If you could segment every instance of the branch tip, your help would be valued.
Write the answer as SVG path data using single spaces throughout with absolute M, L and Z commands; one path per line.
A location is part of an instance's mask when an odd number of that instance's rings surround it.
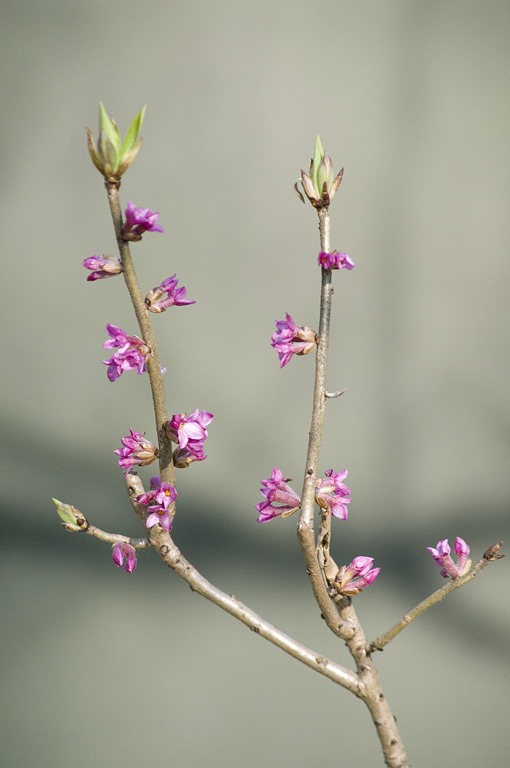
M 483 559 L 489 561 L 493 561 L 501 559 L 506 555 L 502 554 L 497 554 L 503 545 L 503 540 L 498 543 L 493 545 L 487 549 L 483 556 Z

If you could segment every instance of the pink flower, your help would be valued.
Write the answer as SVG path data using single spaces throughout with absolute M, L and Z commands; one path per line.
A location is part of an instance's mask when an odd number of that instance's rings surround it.
M 125 557 L 126 559 L 125 569 L 128 573 L 132 573 L 136 567 L 136 550 L 132 546 L 125 542 L 116 542 L 112 548 L 114 562 L 118 567 L 122 567 Z
M 148 505 L 148 510 L 149 514 L 146 520 L 146 527 L 151 528 L 159 523 L 165 530 L 170 531 L 172 526 L 172 511 L 171 506 L 177 497 L 177 492 L 175 488 L 169 484 L 161 481 L 159 475 L 151 477 L 150 484 L 150 491 L 137 497 L 136 500 L 139 504 Z
M 360 591 L 374 582 L 380 572 L 380 568 L 376 568 L 372 569 L 373 558 L 364 556 L 358 556 L 347 566 L 342 566 L 335 577 L 334 585 L 340 593 L 347 596 L 358 594 Z
M 112 277 L 122 272 L 122 266 L 120 260 L 109 256 L 97 257 L 99 256 L 93 256 L 83 260 L 83 266 L 90 270 L 95 270 L 87 277 L 87 281 L 92 281 Z
M 195 457 L 195 460 L 203 460 L 205 457 L 203 453 L 204 441 L 208 436 L 208 432 L 206 428 L 213 420 L 213 415 L 205 411 L 196 410 L 188 416 L 184 413 L 175 415 L 166 423 L 166 431 L 168 436 L 171 441 L 178 444 L 181 451 L 185 449 L 190 454 Z
M 458 556 L 457 566 L 455 565 L 450 555 L 450 548 L 447 539 L 438 542 L 437 548 L 427 547 L 428 551 L 432 554 L 436 563 L 442 568 L 441 572 L 441 576 L 445 578 L 457 578 L 466 574 L 469 570 L 472 562 L 468 557 L 470 549 L 466 542 L 461 538 L 457 536 L 454 546 L 454 551 Z
M 106 329 L 111 338 L 106 340 L 102 347 L 106 349 L 119 348 L 109 360 L 103 362 L 108 368 L 107 375 L 111 382 L 117 380 L 124 371 L 135 370 L 140 376 L 146 369 L 146 362 L 151 352 L 150 348 L 146 345 L 144 341 L 137 336 L 127 336 L 123 330 L 108 323 Z
M 186 289 L 184 286 L 177 288 L 178 281 L 175 274 L 172 277 L 168 278 L 159 286 L 151 290 L 147 295 L 145 299 L 145 303 L 149 311 L 157 313 L 163 312 L 172 305 L 181 306 L 197 303 L 193 300 L 186 299 Z M 166 298 L 161 299 L 164 293 L 167 294 Z
M 351 493 L 349 488 L 342 482 L 348 474 L 348 470 L 345 470 L 341 473 L 335 473 L 331 469 L 325 472 L 325 478 L 321 478 L 316 481 L 316 490 L 315 499 L 317 504 L 324 510 L 329 507 L 333 515 L 340 519 L 345 520 L 348 516 L 348 510 L 346 505 L 351 502 Z
M 139 240 L 145 231 L 164 232 L 163 228 L 156 223 L 159 217 L 159 212 L 154 212 L 148 208 L 136 208 L 133 203 L 129 200 L 125 213 L 125 221 L 121 232 L 126 239 Z
M 126 477 L 131 470 L 133 466 L 145 466 L 153 462 L 157 458 L 159 451 L 151 442 L 144 439 L 144 434 L 139 433 L 130 428 L 130 436 L 122 437 L 121 440 L 123 448 L 115 450 L 114 453 L 120 456 L 119 465 L 126 470 L 124 476 Z
M 259 514 L 257 521 L 262 523 L 267 522 L 278 516 L 286 517 L 294 513 L 300 507 L 300 498 L 290 487 L 285 481 L 282 473 L 278 468 L 274 468 L 271 477 L 261 481 L 263 486 L 260 490 L 266 500 L 256 505 L 256 508 Z
M 275 321 L 276 329 L 271 338 L 271 345 L 277 350 L 280 361 L 280 367 L 283 367 L 290 362 L 292 355 L 296 354 L 301 355 L 305 355 L 311 352 L 316 348 L 317 342 L 317 335 L 315 331 L 308 327 L 298 327 L 294 322 L 290 315 L 286 314 L 286 321 Z
M 335 250 L 330 253 L 324 252 L 320 252 L 318 258 L 318 264 L 326 269 L 344 269 L 351 270 L 355 265 L 354 263 L 347 253 L 342 254 Z

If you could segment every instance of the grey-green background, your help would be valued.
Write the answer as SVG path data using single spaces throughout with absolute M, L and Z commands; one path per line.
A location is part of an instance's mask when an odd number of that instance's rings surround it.
M 376 737 L 363 704 L 261 640 L 191 592 L 148 551 L 132 577 L 113 566 L 108 545 L 60 529 L 49 497 L 71 501 L 104 529 L 138 535 L 113 452 L 130 427 L 154 436 L 146 379 L 129 373 L 110 385 L 102 361 L 106 321 L 136 331 L 120 279 L 87 284 L 82 259 L 115 249 L 102 182 L 86 154 L 84 126 L 97 130 L 97 104 L 101 98 L 123 131 L 143 104 L 148 104 L 143 150 L 121 186 L 122 199 L 160 211 L 164 235 L 149 235 L 133 249 L 142 286 L 147 290 L 175 272 L 197 304 L 154 318 L 172 412 L 206 409 L 215 415 L 207 446 L 208 460 L 180 474 L 175 540 L 206 576 L 321 653 L 349 666 L 349 657 L 320 620 L 303 571 L 293 518 L 261 527 L 255 523 L 260 481 L 277 465 L 301 486 L 310 410 L 314 357 L 296 359 L 282 371 L 268 343 L 275 319 L 290 311 L 298 323 L 316 326 L 319 280 L 316 217 L 293 194 L 292 185 L 309 160 L 317 131 L 345 177 L 332 208 L 332 246 L 353 256 L 357 269 L 336 274 L 329 388 L 349 391 L 329 404 L 320 469 L 348 467 L 353 498 L 348 523 L 335 522 L 333 552 L 339 563 L 369 553 L 383 569 L 378 582 L 355 602 L 371 639 L 443 582 L 425 547 L 460 534 L 471 544 L 474 558 L 509 533 L 509 141 L 510 6 L 500 0 L 315 0 L 240 2 L 81 0 L 2 3 L 2 386 L 2 672 L 1 763 L 12 768 L 148 765 L 239 766 L 382 765 Z M 508 754 L 509 628 L 508 565 L 505 559 L 416 622 L 376 659 L 413 766 L 505 765 Z

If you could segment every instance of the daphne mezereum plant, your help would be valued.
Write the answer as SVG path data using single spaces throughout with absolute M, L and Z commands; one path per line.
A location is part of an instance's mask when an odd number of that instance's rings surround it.
M 90 281 L 123 275 L 132 303 L 140 336 L 109 323 L 105 326 L 108 336 L 103 346 L 112 356 L 103 361 L 107 376 L 112 385 L 124 372 L 148 373 L 155 416 L 155 443 L 131 427 L 130 434 L 120 438 L 122 447 L 116 450 L 132 508 L 143 525 L 146 536 L 136 539 L 103 531 L 94 525 L 74 506 L 54 500 L 64 527 L 69 531 L 84 532 L 112 545 L 114 563 L 132 574 L 137 564 L 137 550 L 152 547 L 163 561 L 199 593 L 287 653 L 357 696 L 366 704 L 377 731 L 386 765 L 393 768 L 409 766 L 393 715 L 378 677 L 373 657 L 422 612 L 474 578 L 488 563 L 500 559 L 501 542 L 490 547 L 472 568 L 467 542 L 457 536 L 453 549 L 458 561 L 453 561 L 447 538 L 428 549 L 448 582 L 406 614 L 401 621 L 372 641 L 367 640 L 353 606 L 353 598 L 377 579 L 380 572 L 369 555 L 356 555 L 349 563 L 338 566 L 330 553 L 335 527 L 347 520 L 352 493 L 345 482 L 348 472 L 329 469 L 321 477 L 318 472 L 323 423 L 328 400 L 343 393 L 326 391 L 326 377 L 334 273 L 340 270 L 350 271 L 356 266 L 348 254 L 331 249 L 329 206 L 342 181 L 343 170 L 335 176 L 331 160 L 318 136 L 308 175 L 303 170 L 294 190 L 305 204 L 305 196 L 318 213 L 320 240 L 318 263 L 321 277 L 319 330 L 297 324 L 289 314 L 277 322 L 270 342 L 278 354 L 281 368 L 290 363 L 293 357 L 315 352 L 316 367 L 312 416 L 301 497 L 276 466 L 262 484 L 263 501 L 256 505 L 259 523 L 267 523 L 278 517 L 285 518 L 299 511 L 297 534 L 311 586 L 322 617 L 331 631 L 344 642 L 354 662 L 355 671 L 331 661 L 282 632 L 237 599 L 214 586 L 191 565 L 173 541 L 171 534 L 178 506 L 178 484 L 174 472 L 206 459 L 204 444 L 214 415 L 204 410 L 169 415 L 163 383 L 164 368 L 160 363 L 150 315 L 195 303 L 173 273 L 143 296 L 134 270 L 130 244 L 139 242 L 146 232 L 163 232 L 156 213 L 128 202 L 123 217 L 118 193 L 122 176 L 136 157 L 141 145 L 140 135 L 145 109 L 136 116 L 122 142 L 115 123 L 101 103 L 98 142 L 87 129 L 90 158 L 104 178 L 120 258 L 91 256 L 83 261 Z M 150 478 L 149 490 L 145 490 L 136 469 L 159 461 L 159 473 Z M 174 402 L 171 409 L 179 411 L 179 402 Z M 318 507 L 318 531 L 314 519 Z M 318 268 L 311 259 L 310 270 Z

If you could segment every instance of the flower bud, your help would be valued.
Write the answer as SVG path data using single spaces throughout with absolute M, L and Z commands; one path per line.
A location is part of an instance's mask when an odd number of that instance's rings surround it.
M 102 257 L 96 256 L 96 255 L 86 258 L 83 262 L 83 266 L 87 269 L 91 270 L 91 274 L 87 278 L 88 281 L 94 281 L 99 279 L 103 279 L 115 276 L 121 272 L 122 272 L 122 265 L 119 259 L 106 254 Z
M 114 544 L 112 548 L 112 555 L 114 563 L 119 567 L 122 567 L 125 559 L 125 564 L 124 568 L 128 573 L 132 573 L 136 567 L 136 550 L 128 543 L 121 541 Z

